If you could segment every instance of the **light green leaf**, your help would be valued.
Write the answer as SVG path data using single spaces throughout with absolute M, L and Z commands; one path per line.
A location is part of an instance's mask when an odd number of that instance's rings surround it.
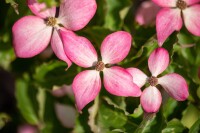
M 182 133 L 185 129 L 185 128 L 182 124 L 178 119 L 174 119 L 172 120 L 167 123 L 167 127 L 162 130 L 162 133 Z
M 200 131 L 200 119 L 196 121 L 191 128 L 190 127 L 189 133 L 199 133 Z
M 28 95 L 28 89 L 29 89 L 27 84 L 26 81 L 22 80 L 18 80 L 16 86 L 16 92 L 17 104 L 18 108 L 23 116 L 26 120 L 29 123 L 35 125 L 39 124 L 39 120 L 38 117 L 35 112 L 29 96 Z

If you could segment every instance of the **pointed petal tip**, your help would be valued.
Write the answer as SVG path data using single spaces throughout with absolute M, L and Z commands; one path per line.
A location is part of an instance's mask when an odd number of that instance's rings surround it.
M 93 101 L 99 93 L 101 88 L 101 80 L 99 74 L 100 73 L 95 70 L 85 70 L 76 75 L 76 76 L 73 81 L 72 86 L 73 92 L 75 96 L 76 105 L 79 112 L 89 103 Z
M 47 27 L 44 23 L 44 20 L 36 16 L 26 16 L 24 17 L 23 17 L 16 22 L 14 24 L 12 28 L 13 40 L 13 46 L 17 57 L 24 58 L 29 58 L 34 56 L 38 54 L 44 50 L 48 45 L 50 41 L 52 28 L 51 27 Z
M 91 67 L 95 64 L 94 63 L 98 61 L 98 58 L 97 53 L 94 47 L 91 43 L 87 38 L 83 37 L 77 35 L 71 31 L 64 30 L 60 30 L 60 33 L 62 41 L 64 45 L 64 49 L 65 53 L 70 60 L 79 66 L 86 68 Z
M 135 84 L 134 84 L 132 80 L 132 76 L 123 68 L 116 66 L 112 66 L 114 67 L 104 69 L 103 74 L 104 75 L 103 78 L 105 89 L 110 93 L 117 96 L 121 96 L 128 97 L 128 96 L 137 97 L 141 95 L 141 91 L 139 87 Z
M 123 31 L 118 31 L 113 33 L 112 33 L 107 36 L 103 41 L 100 49 L 102 58 L 102 61 L 105 63 L 115 64 L 118 63 L 124 59 L 128 54 L 130 50 L 132 41 L 132 37 L 130 33 Z
M 186 80 L 180 75 L 175 73 L 171 73 L 171 74 L 164 75 L 163 77 L 158 78 L 158 82 L 165 90 L 171 97 L 178 101 L 183 101 L 187 99 L 189 95 L 188 86 Z
M 155 87 L 150 86 L 144 90 L 140 98 L 140 100 L 142 107 L 143 108 L 145 112 L 150 113 L 154 113 L 158 112 L 162 102 L 162 97 L 160 91 Z
M 180 30 L 183 24 L 181 15 L 181 11 L 179 9 L 175 8 L 164 8 L 160 10 L 156 17 L 156 29 L 157 39 L 159 43 L 163 43 L 167 40 L 167 39 L 173 32 L 178 31 Z M 160 45 L 162 44 L 158 44 Z
M 152 75 L 153 76 L 157 77 L 160 74 L 168 67 L 169 63 L 169 54 L 167 50 L 161 47 L 157 48 L 150 54 L 148 61 L 148 66 L 150 71 Z
M 145 74 L 140 70 L 136 68 L 128 68 L 126 69 L 129 74 L 131 74 L 131 75 L 133 79 L 133 83 L 135 83 L 140 89 L 143 85 L 144 87 L 144 83 L 145 84 L 148 77 L 145 75 L 147 74 Z
M 60 6 L 59 17 L 58 17 L 61 22 L 64 26 L 65 27 L 70 30 L 75 31 L 79 30 L 85 27 L 93 17 L 95 15 L 97 8 L 96 0 L 63 0 L 63 1 Z

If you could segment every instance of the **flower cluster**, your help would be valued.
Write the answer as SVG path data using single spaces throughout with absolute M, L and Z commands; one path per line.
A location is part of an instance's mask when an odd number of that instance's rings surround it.
M 76 104 L 79 111 L 81 111 L 85 106 L 96 98 L 102 87 L 100 72 L 103 72 L 103 83 L 106 90 L 110 93 L 117 96 L 132 97 L 140 97 L 141 104 L 145 112 L 153 113 L 158 111 L 162 102 L 162 97 L 160 92 L 156 86 L 160 84 L 171 97 L 179 101 L 186 100 L 189 94 L 188 90 L 188 86 L 184 78 L 178 74 L 172 73 L 159 77 L 157 76 L 160 74 L 168 67 L 170 58 L 167 50 L 161 47 L 165 40 L 176 30 L 180 30 L 182 26 L 182 16 L 186 27 L 192 34 L 200 36 L 200 20 L 200 5 L 197 4 L 200 0 L 151 0 L 163 8 L 161 9 L 153 4 L 152 6 L 156 8 L 154 12 L 158 12 L 156 19 L 156 26 L 158 42 L 160 48 L 156 48 L 149 57 L 148 62 L 149 69 L 152 75 L 149 77 L 140 70 L 136 68 L 130 68 L 126 69 L 116 65 L 118 63 L 122 61 L 128 54 L 131 48 L 132 40 L 132 35 L 124 31 L 119 31 L 109 34 L 103 41 L 100 48 L 100 56 L 99 58 L 93 45 L 87 38 L 76 35 L 74 32 L 85 27 L 95 14 L 97 7 L 95 0 L 64 0 L 61 4 L 59 8 L 53 7 L 51 9 L 47 9 L 44 3 L 39 3 L 35 0 L 28 0 L 28 5 L 30 9 L 36 16 L 27 16 L 22 18 L 15 23 L 13 27 L 13 41 L 15 52 L 18 57 L 25 58 L 32 57 L 38 54 L 45 49 L 50 42 L 53 50 L 57 57 L 67 63 L 69 68 L 71 66 L 72 62 L 81 67 L 89 69 L 81 72 L 74 78 L 72 85 L 73 92 L 75 96 Z M 140 88 L 147 82 L 149 86 L 142 91 Z M 139 15 L 137 21 L 141 21 L 141 25 L 145 23 Z M 150 18 L 147 23 L 151 23 L 153 18 Z

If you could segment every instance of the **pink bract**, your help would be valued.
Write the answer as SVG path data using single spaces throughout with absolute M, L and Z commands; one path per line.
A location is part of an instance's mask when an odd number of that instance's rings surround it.
M 138 24 L 147 26 L 150 25 L 155 25 L 155 20 L 156 16 L 160 9 L 160 7 L 156 5 L 156 4 L 151 1 L 146 1 L 142 2 L 142 3 L 136 13 L 136 15 L 135 19 Z
M 169 64 L 169 55 L 168 51 L 163 48 L 156 48 L 151 54 L 148 60 L 148 63 L 149 69 L 152 75 L 151 77 L 147 77 L 143 72 L 136 68 L 128 68 L 127 71 L 131 74 L 133 78 L 133 82 L 140 87 L 141 87 L 147 82 L 150 86 L 144 89 L 144 91 L 142 92 L 140 100 L 141 100 L 141 104 L 145 112 L 152 113 L 156 112 L 159 110 L 162 100 L 161 94 L 160 93 L 156 87 L 157 84 L 160 84 L 166 91 L 170 96 L 178 101 L 182 101 L 186 100 L 189 94 L 188 90 L 188 86 L 187 83 L 183 77 L 178 74 L 174 73 L 168 74 L 158 78 L 156 77 L 160 74 L 166 69 Z
M 185 25 L 189 32 L 197 36 L 200 36 L 200 30 L 199 32 L 200 26 L 200 4 L 198 4 L 200 1 L 200 0 L 151 0 L 154 2 L 158 5 L 165 8 L 160 10 L 156 17 L 156 29 L 157 33 L 158 45 L 161 47 L 165 41 L 174 31 L 178 31 L 181 29 L 183 21 Z
M 94 15 L 96 11 L 97 7 L 95 0 L 63 0 L 60 6 L 59 13 L 58 17 L 56 17 L 56 7 L 52 7 L 51 9 L 47 9 L 46 5 L 43 3 L 38 3 L 37 0 L 29 0 L 27 1 L 29 9 L 37 16 L 26 16 L 20 19 L 14 24 L 12 29 L 13 35 L 13 43 L 15 52 L 18 57 L 25 58 L 33 57 L 41 52 L 48 46 L 49 42 L 51 42 L 51 46 L 54 52 L 58 58 L 64 61 L 68 64 L 68 67 L 70 67 L 72 63 L 69 59 L 64 50 L 63 44 L 61 40 L 60 35 L 59 29 L 65 29 L 71 31 L 76 31 L 81 29 L 87 25 Z
M 94 48 L 90 41 L 85 38 L 78 36 L 71 32 L 64 30 L 60 30 L 61 35 L 64 45 L 64 49 L 68 57 L 76 64 L 82 67 L 93 69 L 91 70 L 86 70 L 78 74 L 75 78 L 72 84 L 72 88 L 75 96 L 77 108 L 80 112 L 90 101 L 91 103 L 99 93 L 101 88 L 101 84 L 100 71 L 102 71 L 104 75 L 103 76 L 103 81 L 105 89 L 110 93 L 114 95 L 121 96 L 140 96 L 141 94 L 139 87 L 132 82 L 132 76 L 123 68 L 116 66 L 112 66 L 117 63 L 118 63 L 124 59 L 128 54 L 130 50 L 132 37 L 129 33 L 122 31 L 115 32 L 107 36 L 102 43 L 100 50 L 101 54 L 101 60 L 97 57 L 97 53 Z

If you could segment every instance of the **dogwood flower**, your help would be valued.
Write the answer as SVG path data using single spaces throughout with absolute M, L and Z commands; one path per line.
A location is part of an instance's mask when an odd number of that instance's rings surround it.
M 18 20 L 14 25 L 12 29 L 13 35 L 13 43 L 15 52 L 18 57 L 25 58 L 33 57 L 41 52 L 48 46 L 49 42 L 51 42 L 51 46 L 54 52 L 58 58 L 64 61 L 68 64 L 68 68 L 72 63 L 66 55 L 63 48 L 63 44 L 60 37 L 59 29 L 64 27 L 66 29 L 72 31 L 76 31 L 81 29 L 87 25 L 87 24 L 95 14 L 97 7 L 95 0 L 63 0 L 61 4 L 59 10 L 59 14 L 56 10 L 56 7 L 53 7 L 47 10 L 45 3 L 40 4 L 35 0 L 29 0 L 27 1 L 29 9 L 37 16 L 26 16 Z
M 160 7 L 151 1 L 146 1 L 142 2 L 142 3 L 136 13 L 136 17 L 135 18 L 136 22 L 140 25 L 144 25 L 146 26 L 151 25 L 155 25 L 155 20 L 156 16 L 160 9 Z
M 175 31 L 179 31 L 181 28 L 183 24 L 183 20 L 185 25 L 185 26 L 188 30 L 188 31 L 197 36 L 200 36 L 200 4 L 196 4 L 200 2 L 200 0 L 151 0 L 160 6 L 163 7 L 165 7 L 158 12 L 156 19 L 156 25 L 157 37 L 159 46 L 162 46 L 165 40 Z
M 156 87 L 156 85 L 160 84 L 171 97 L 178 101 L 182 101 L 186 99 L 187 98 L 189 94 L 188 90 L 188 86 L 184 78 L 178 74 L 174 73 L 168 74 L 158 78 L 157 76 L 160 74 L 168 67 L 169 63 L 169 56 L 168 51 L 163 48 L 156 48 L 151 54 L 148 60 L 148 66 L 150 71 L 152 75 L 153 76 L 149 77 L 140 70 L 136 68 L 128 68 L 127 70 L 133 77 L 133 81 L 137 86 L 141 87 L 147 82 L 150 86 L 144 89 L 142 93 L 140 98 L 141 104 L 145 112 L 151 113 L 156 112 L 159 110 L 162 101 L 162 97 L 160 92 Z
M 119 31 L 111 34 L 106 37 L 102 43 L 100 50 L 101 56 L 102 58 L 99 60 L 95 49 L 89 40 L 83 37 L 79 37 L 70 31 L 65 31 L 61 30 L 60 32 L 64 45 L 64 49 L 66 53 L 70 60 L 79 66 L 86 68 L 90 68 L 92 70 L 85 70 L 79 73 L 74 79 L 72 84 L 72 88 L 74 93 L 78 110 L 81 111 L 89 102 L 93 101 L 100 91 L 101 87 L 101 83 L 100 72 L 103 71 L 103 80 L 105 89 L 110 93 L 117 96 L 140 96 L 141 91 L 137 85 L 132 82 L 132 77 L 125 69 L 118 66 L 112 66 L 115 64 L 123 60 L 128 54 L 130 50 L 132 37 L 129 33 L 123 31 Z

